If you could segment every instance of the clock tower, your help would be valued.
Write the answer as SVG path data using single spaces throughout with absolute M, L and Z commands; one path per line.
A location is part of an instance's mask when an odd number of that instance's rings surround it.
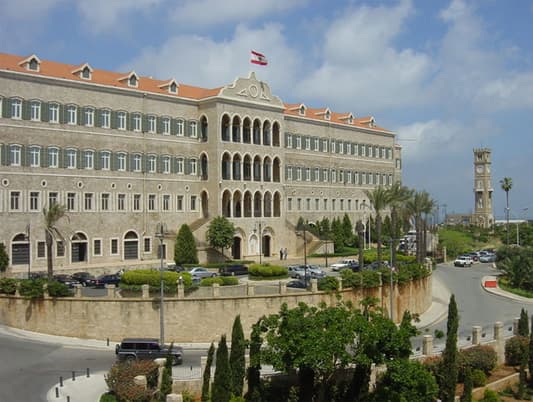
M 486 228 L 492 227 L 494 220 L 492 205 L 492 196 L 493 190 L 491 182 L 491 150 L 487 148 L 473 149 L 474 157 L 474 200 L 475 204 L 474 213 L 472 217 L 472 224 Z

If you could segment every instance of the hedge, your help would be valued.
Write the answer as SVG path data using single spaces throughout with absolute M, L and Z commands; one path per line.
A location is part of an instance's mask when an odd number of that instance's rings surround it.
M 318 290 L 321 291 L 334 291 L 338 290 L 339 286 L 339 284 L 338 280 L 334 277 L 330 276 L 325 277 L 318 280 Z
M 287 267 L 281 266 L 262 264 L 264 265 L 257 264 L 253 264 L 249 266 L 249 275 L 251 276 L 267 278 L 282 278 L 287 276 L 288 272 Z
M 130 289 L 135 286 L 139 287 L 147 283 L 152 289 L 160 289 L 160 284 L 161 272 L 158 270 L 131 270 L 125 272 L 121 277 L 121 288 Z M 168 290 L 175 290 L 177 282 L 180 276 L 182 277 L 185 288 L 192 286 L 192 278 L 189 272 L 180 272 L 180 273 L 168 271 L 164 271 L 163 274 L 164 287 Z
M 219 276 L 215 277 L 203 278 L 200 283 L 200 286 L 211 286 L 216 283 L 220 285 L 221 286 L 231 286 L 238 285 L 239 283 L 239 279 L 235 277 L 229 276 Z
M 7 294 L 15 294 L 17 285 L 17 281 L 16 279 L 8 278 L 1 278 L 0 281 L 0 293 Z

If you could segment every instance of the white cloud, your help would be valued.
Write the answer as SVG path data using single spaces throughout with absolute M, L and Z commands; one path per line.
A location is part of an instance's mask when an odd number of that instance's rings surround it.
M 172 14 L 174 20 L 179 23 L 188 26 L 205 26 L 228 22 L 239 21 L 249 21 L 272 14 L 283 12 L 289 9 L 305 4 L 308 0 L 227 0 L 223 1 L 217 0 L 184 0 L 175 9 Z
M 12 19 L 22 21 L 32 20 L 34 19 L 41 18 L 57 5 L 66 0 L 23 0 L 11 1 L 7 0 L 2 2 L 1 8 L 2 10 L 2 20 L 7 20 Z

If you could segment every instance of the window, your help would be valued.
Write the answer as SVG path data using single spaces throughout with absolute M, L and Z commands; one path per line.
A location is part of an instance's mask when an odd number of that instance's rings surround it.
M 48 197 L 48 203 L 49 207 L 50 207 L 58 203 L 59 198 L 58 197 L 58 193 L 56 192 L 49 192 Z
M 77 167 L 76 160 L 77 153 L 76 150 L 72 149 L 67 149 L 66 152 L 66 167 L 70 169 L 76 168 Z
M 33 167 L 39 167 L 40 165 L 40 151 L 41 153 L 40 147 L 36 146 L 31 146 L 30 149 L 30 166 Z
M 45 243 L 44 241 L 38 241 L 37 244 L 37 258 L 45 258 L 46 254 L 46 250 Z
M 85 152 L 84 150 L 84 165 L 85 169 L 94 169 L 94 151 L 90 150 L 86 150 Z
M 11 166 L 20 166 L 21 164 L 21 146 L 19 145 L 11 145 L 10 148 L 10 156 Z
M 77 124 L 77 107 L 74 105 L 68 105 L 67 108 L 67 123 L 73 125 Z
M 169 174 L 170 172 L 170 161 L 171 161 L 169 156 L 163 156 L 162 159 L 162 170 L 164 174 Z
M 336 153 L 336 143 L 333 139 L 331 142 L 331 153 Z
M 81 78 L 89 80 L 91 79 L 91 69 L 87 66 L 85 66 L 81 72 Z
M 344 183 L 344 172 L 345 171 L 341 170 L 339 172 L 339 181 L 340 183 Z
M 334 183 L 337 181 L 337 177 L 336 170 L 332 170 L 331 173 L 331 182 Z
M 296 136 L 296 149 L 301 149 L 301 138 L 300 136 Z
M 30 211 L 37 211 L 40 209 L 39 206 L 39 192 L 30 192 L 29 203 L 29 207 Z
M 58 168 L 58 162 L 59 156 L 58 158 L 59 152 L 58 148 L 49 148 L 48 151 L 48 167 L 51 168 Z
M 111 113 L 110 110 L 102 110 L 101 115 L 101 127 L 104 128 L 110 128 Z
M 191 122 L 190 123 L 191 137 L 193 138 L 197 138 L 197 122 L 195 121 L 193 121 Z
M 350 210 L 352 210 L 352 200 L 350 199 L 347 200 L 348 204 L 347 209 Z
M 148 169 L 149 173 L 155 173 L 156 171 L 156 167 L 157 157 L 154 155 L 150 155 L 148 158 Z
M 327 139 L 323 139 L 322 142 L 323 152 L 328 152 L 328 141 Z
M 288 181 L 292 181 L 293 179 L 293 168 L 290 166 L 288 166 L 287 169 L 287 179 Z
M 168 117 L 164 117 L 163 119 L 162 117 L 162 130 L 164 135 L 169 135 L 170 133 L 170 120 Z
M 141 194 L 134 194 L 133 199 L 133 210 L 136 211 L 140 211 L 141 209 Z
M 84 115 L 84 122 L 85 126 L 89 126 L 90 127 L 94 126 L 94 109 L 92 108 L 85 108 Z
M 87 211 L 91 211 L 93 208 L 93 194 L 91 193 L 85 193 L 84 196 L 84 210 Z
M 156 131 L 156 117 L 154 116 L 148 116 L 148 132 L 151 133 L 155 133 Z
M 162 210 L 165 211 L 169 211 L 170 209 L 170 195 L 166 194 L 163 195 L 162 204 Z
M 55 103 L 51 103 L 50 105 L 49 103 L 49 122 L 54 123 L 58 123 L 59 121 L 59 105 Z
M 288 198 L 287 201 L 287 208 L 290 212 L 292 209 L 292 198 Z
M 296 179 L 297 181 L 301 181 L 302 179 L 302 172 L 301 167 L 297 167 L 296 172 L 296 177 L 297 175 Z
M 70 211 L 74 211 L 75 209 L 75 207 L 76 193 L 69 192 L 68 194 L 67 192 L 67 210 Z
M 347 143 L 346 146 L 346 154 L 350 155 L 351 153 L 352 155 L 352 145 L 351 143 Z
M 346 172 L 346 180 L 348 184 L 351 184 L 352 182 L 352 173 L 353 172 L 350 171 Z
M 154 194 L 149 194 L 148 197 L 148 210 L 151 211 L 155 211 L 156 207 L 156 195 Z
M 126 210 L 125 209 L 125 201 L 126 195 L 122 193 L 119 193 L 117 199 L 117 210 L 122 211 Z
M 336 209 L 336 199 L 332 199 L 332 203 L 331 201 L 332 207 L 332 211 L 335 211 Z
M 338 143 L 338 153 L 343 154 L 344 152 L 344 144 L 342 141 Z
M 287 145 L 286 143 L 287 148 L 292 148 L 292 136 L 293 135 L 289 134 L 287 136 Z
M 140 172 L 142 168 L 142 155 L 138 154 L 135 154 L 133 158 L 133 171 L 136 172 Z
M 110 194 L 108 193 L 104 193 L 102 194 L 101 195 L 101 204 L 100 202 L 101 211 L 109 211 L 109 204 Z
M 57 241 L 56 242 L 56 256 L 59 257 L 64 257 L 65 255 L 65 249 L 63 241 L 59 240 Z
M 318 138 L 314 138 L 313 141 L 313 149 L 316 151 L 320 150 L 319 149 L 319 140 Z
M 33 121 L 40 121 L 41 119 L 41 103 L 38 101 L 32 101 L 30 105 L 30 119 Z
M 310 150 L 310 145 L 311 141 L 309 137 L 305 137 L 304 141 L 304 145 L 306 150 Z
M 139 113 L 135 113 L 133 116 L 133 130 L 137 132 L 140 132 L 142 129 L 142 123 L 141 114 Z
M 101 256 L 102 254 L 102 240 L 100 239 L 94 239 L 93 242 L 93 255 L 97 256 Z
M 306 198 L 306 209 L 308 212 L 311 208 L 311 202 L 310 198 Z
M 176 198 L 177 203 L 176 206 L 177 211 L 183 211 L 183 195 L 178 195 Z
M 21 119 L 22 117 L 22 100 L 20 99 L 11 99 L 11 118 L 16 119 Z
M 190 200 L 190 210 L 192 211 L 196 211 L 197 207 L 197 196 L 193 195 L 191 195 Z
M 117 129 L 122 130 L 126 130 L 126 112 L 122 111 L 119 111 L 117 114 Z
M 340 210 L 343 211 L 344 209 L 344 199 L 340 199 Z
M 110 254 L 113 255 L 118 255 L 119 251 L 119 247 L 118 239 L 111 239 L 111 243 Z
M 311 170 L 310 168 L 306 168 L 305 171 L 305 179 L 306 181 L 310 181 L 311 179 Z
M 145 253 L 151 253 L 151 238 L 149 237 L 145 237 L 143 242 L 144 246 L 143 251 Z
M 101 169 L 104 170 L 110 170 L 110 161 L 111 153 L 108 151 L 102 151 L 101 154 Z
M 302 208 L 301 203 L 301 198 L 297 198 L 297 209 L 299 212 Z
M 318 211 L 320 207 L 319 200 L 319 198 L 316 198 L 315 201 L 315 210 L 317 210 Z
M 179 174 L 183 174 L 184 172 L 184 159 L 182 158 L 177 158 L 176 163 L 176 173 Z
M 318 167 L 314 169 L 314 181 L 317 182 L 320 180 L 320 167 L 319 169 Z
M 10 210 L 13 211 L 19 211 L 21 208 L 21 204 L 20 199 L 21 195 L 20 191 L 12 191 L 10 194 Z
M 125 171 L 126 169 L 126 154 L 122 152 L 117 154 L 117 170 L 120 171 Z
M 324 210 L 328 210 L 328 199 L 323 199 L 323 208 Z
M 177 136 L 183 136 L 184 134 L 184 121 L 182 120 L 178 120 L 176 124 L 177 124 Z
M 197 175 L 197 160 L 195 159 L 191 159 L 190 162 L 190 175 Z
M 328 177 L 328 169 L 323 169 L 323 173 L 322 178 L 323 176 L 323 182 L 328 182 L 329 178 Z

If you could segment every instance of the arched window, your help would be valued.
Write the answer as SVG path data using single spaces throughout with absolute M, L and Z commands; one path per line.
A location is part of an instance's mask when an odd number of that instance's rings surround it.
M 274 122 L 272 129 L 272 145 L 278 147 L 280 146 L 280 127 L 278 122 Z
M 275 192 L 274 194 L 273 205 L 274 213 L 274 217 L 280 217 L 281 215 L 281 197 L 279 192 Z
M 240 119 L 238 116 L 234 116 L 233 120 L 232 129 L 232 141 L 235 142 L 241 142 L 241 134 Z
M 254 217 L 261 217 L 262 215 L 262 196 L 260 192 L 256 192 L 254 195 Z
M 229 141 L 230 139 L 230 119 L 228 115 L 224 115 L 222 118 L 221 127 L 221 137 L 222 141 Z
M 225 190 L 223 193 L 222 198 L 222 215 L 225 217 L 231 217 L 231 194 L 229 190 Z
M 249 155 L 245 155 L 244 157 L 243 170 L 243 179 L 246 181 L 251 181 L 252 177 L 252 163 L 251 158 Z
M 222 179 L 225 180 L 230 180 L 231 178 L 231 158 L 228 152 L 223 154 L 221 169 L 222 167 Z
M 269 157 L 268 156 L 264 158 L 263 165 L 263 181 L 270 182 L 271 180 L 271 161 Z
M 263 145 L 267 145 L 267 146 L 271 145 L 271 126 L 269 121 L 265 121 L 263 124 Z
M 254 158 L 253 167 L 253 180 L 256 181 L 261 181 L 261 160 L 259 156 L 257 156 Z
M 244 195 L 244 217 L 252 217 L 252 196 L 250 192 L 248 191 L 246 191 Z
M 260 145 L 261 143 L 261 124 L 259 120 L 257 119 L 255 119 L 253 123 L 253 144 Z
M 237 190 L 233 195 L 233 217 L 238 218 L 242 217 L 242 197 L 241 192 Z
M 264 216 L 267 217 L 271 217 L 272 215 L 272 197 L 270 192 L 266 192 L 264 196 Z
M 206 142 L 208 139 L 208 122 L 206 116 L 202 116 L 200 120 L 200 133 L 201 141 Z
M 202 154 L 200 158 L 201 179 L 204 180 L 208 180 L 208 159 L 206 154 Z
M 248 117 L 244 119 L 243 126 L 243 143 L 247 143 L 247 144 L 251 143 L 251 121 Z
M 240 155 L 236 154 L 233 158 L 232 171 L 233 169 L 233 180 L 241 180 L 241 159 Z
M 279 158 L 275 157 L 273 163 L 273 181 L 276 182 L 280 182 L 280 171 L 281 167 L 280 166 L 280 162 Z

